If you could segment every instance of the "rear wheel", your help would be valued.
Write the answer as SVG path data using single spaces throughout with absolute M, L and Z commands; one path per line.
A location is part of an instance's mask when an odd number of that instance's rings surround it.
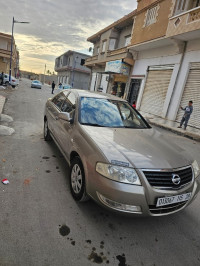
M 6 80 L 5 85 L 8 86 L 9 84 L 8 80 L 7 82 Z
M 83 202 L 88 200 L 89 198 L 86 192 L 85 180 L 85 176 L 83 166 L 80 158 L 79 157 L 75 157 L 72 161 L 70 168 L 70 185 L 71 193 L 74 199 L 77 201 Z
M 45 141 L 49 141 L 53 139 L 52 138 L 50 134 L 49 128 L 48 127 L 48 123 L 46 119 L 44 122 L 44 137 Z

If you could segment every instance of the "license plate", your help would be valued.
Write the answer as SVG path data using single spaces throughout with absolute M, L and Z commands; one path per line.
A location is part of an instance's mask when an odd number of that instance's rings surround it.
M 192 193 L 187 193 L 185 194 L 179 195 L 166 197 L 160 198 L 158 198 L 156 206 L 157 207 L 168 205 L 170 205 L 176 203 L 187 201 L 191 198 Z

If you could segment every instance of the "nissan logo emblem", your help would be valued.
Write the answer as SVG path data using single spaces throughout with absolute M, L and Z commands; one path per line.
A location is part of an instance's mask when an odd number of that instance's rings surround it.
M 174 185 L 179 185 L 181 181 L 181 179 L 179 175 L 175 174 L 173 174 L 172 177 L 172 181 Z

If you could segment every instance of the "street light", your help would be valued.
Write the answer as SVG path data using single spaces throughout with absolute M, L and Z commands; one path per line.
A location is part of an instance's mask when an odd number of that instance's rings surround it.
M 12 58 L 13 44 L 13 38 L 14 24 L 15 23 L 29 24 L 31 22 L 17 21 L 15 20 L 13 16 L 12 27 L 12 32 L 11 43 L 11 47 L 10 62 L 9 77 L 9 83 L 11 80 L 11 76 L 12 62 Z

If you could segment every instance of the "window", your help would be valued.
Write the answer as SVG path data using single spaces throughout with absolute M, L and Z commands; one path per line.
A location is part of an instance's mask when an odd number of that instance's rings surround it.
M 65 93 L 61 93 L 57 95 L 53 98 L 52 102 L 56 105 L 58 109 L 60 109 L 64 101 L 64 99 L 67 97 L 63 94 Z
M 147 11 L 146 23 L 145 26 L 148 26 L 156 22 L 156 21 L 158 6 L 156 6 L 152 8 Z
M 187 7 L 186 0 L 177 0 L 176 6 L 175 15 L 177 15 L 187 10 Z
M 98 46 L 97 48 L 97 54 L 99 54 L 99 52 L 100 48 Z
M 130 44 L 131 40 L 131 35 L 129 35 L 125 37 L 125 46 L 128 46 Z
M 110 39 L 109 44 L 109 50 L 111 51 L 115 49 L 116 39 Z
M 200 6 L 200 0 L 193 0 L 192 3 L 192 8 L 196 8 L 196 7 Z
M 106 41 L 103 41 L 102 50 L 102 52 L 105 52 L 106 48 Z
M 71 92 L 67 98 L 65 100 L 62 106 L 61 110 L 62 112 L 66 112 L 70 113 L 74 111 L 75 110 L 75 106 L 76 98 L 74 94 L 74 93 Z
M 120 101 L 115 100 L 111 100 L 100 98 L 94 98 L 82 97 L 80 103 L 79 122 L 84 125 L 90 126 L 101 127 L 124 128 L 141 129 L 148 128 L 148 126 L 140 115 L 140 114 L 131 107 L 128 103 Z

